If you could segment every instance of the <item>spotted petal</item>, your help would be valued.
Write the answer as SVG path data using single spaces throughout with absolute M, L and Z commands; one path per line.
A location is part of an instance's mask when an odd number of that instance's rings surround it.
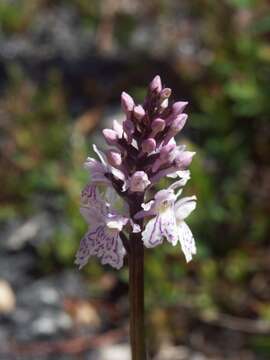
M 122 242 L 119 236 L 119 231 L 111 231 L 104 225 L 100 225 L 92 230 L 88 231 L 86 235 L 82 238 L 79 249 L 76 255 L 75 263 L 78 264 L 80 269 L 88 262 L 90 256 L 96 256 L 100 258 L 102 264 L 109 264 L 113 267 L 119 269 L 123 264 L 123 259 L 125 252 Z
M 89 259 L 89 257 L 95 255 L 96 247 L 96 240 L 98 235 L 99 227 L 97 227 L 92 230 L 88 231 L 85 235 L 81 240 L 79 248 L 76 254 L 75 264 L 79 265 L 79 269 L 80 269 L 84 266 L 85 266 Z
M 173 207 L 170 207 L 160 215 L 161 231 L 163 235 L 172 245 L 176 245 L 178 241 L 177 231 L 175 215 L 174 216 L 174 211 Z
M 97 215 L 100 219 L 100 216 L 104 217 L 104 216 L 107 212 L 107 206 L 106 202 L 102 199 L 96 185 L 90 184 L 88 184 L 83 190 L 81 194 L 81 208 L 88 208 L 90 209 L 88 213 L 90 216 L 90 211 L 97 213 L 94 217 L 94 219 Z M 87 216 L 85 210 L 82 210 L 82 214 L 86 219 L 87 222 L 90 223 L 89 222 L 85 216 Z
M 161 220 L 161 216 L 157 216 L 155 217 L 149 221 L 145 227 L 145 229 L 142 233 L 142 239 L 146 247 L 151 248 L 156 246 L 162 243 L 163 233 L 162 235 Z
M 193 196 L 189 197 L 185 197 L 179 200 L 175 205 L 175 215 L 177 220 L 179 221 L 183 220 L 188 217 L 191 212 L 196 208 L 196 196 Z
M 196 255 L 196 247 L 194 238 L 192 233 L 190 229 L 187 224 L 183 221 L 178 224 L 177 229 L 178 235 L 182 250 L 185 256 L 187 262 L 191 261 L 192 259 L 192 255 Z

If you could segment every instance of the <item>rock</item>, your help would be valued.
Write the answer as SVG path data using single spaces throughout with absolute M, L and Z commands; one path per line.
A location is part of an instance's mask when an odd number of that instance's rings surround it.
M 74 320 L 78 325 L 89 326 L 93 327 L 94 328 L 100 328 L 101 324 L 101 320 L 95 307 L 88 302 L 84 301 L 79 301 L 74 304 L 72 308 L 70 306 L 72 316 Z
M 15 295 L 11 287 L 8 282 L 4 281 L 5 280 L 0 280 L 0 314 L 8 314 L 12 312 L 15 308 L 16 304 L 16 300 Z
M 115 345 L 105 346 L 98 350 L 96 360 L 131 360 L 130 347 L 128 344 L 119 344 Z
M 83 284 L 82 275 L 75 271 L 66 271 L 36 280 L 18 289 L 17 294 L 17 306 L 15 311 L 11 314 L 10 321 L 10 328 L 12 333 L 12 337 L 18 341 L 27 342 L 38 338 L 59 338 L 73 330 L 73 320 L 72 315 L 65 309 L 64 304 L 67 298 L 82 298 L 86 297 L 87 290 Z M 87 330 L 90 326 L 86 324 Z
M 14 223 L 9 225 L 8 229 L 6 229 L 4 241 L 5 243 L 5 247 L 9 250 L 19 250 L 23 248 L 27 242 L 35 242 L 39 243 L 48 239 L 52 236 L 54 230 L 54 226 L 52 218 L 45 211 L 27 220 Z
M 91 30 L 87 29 L 78 21 L 79 17 L 79 13 L 71 6 L 54 6 L 53 9 L 44 10 L 32 18 L 31 30 L 27 32 L 27 37 L 23 34 L 15 35 L 11 36 L 7 39 L 1 39 L 0 58 L 7 60 L 19 59 L 30 60 L 33 62 L 41 59 L 48 60 L 52 58 L 61 56 L 64 58 L 73 59 L 81 56 L 90 49 L 93 43 L 93 34 Z
M 57 312 L 49 311 L 51 312 L 46 312 L 44 313 L 38 318 L 33 321 L 31 325 L 31 330 L 34 338 L 39 337 L 51 337 L 55 335 L 60 332 L 68 330 L 72 327 L 72 321 L 68 314 L 67 314 L 63 312 Z
M 16 293 L 18 289 L 26 287 L 29 283 L 33 281 L 32 274 L 35 270 L 37 266 L 37 261 L 35 255 L 31 252 L 29 250 L 25 249 L 17 252 L 8 253 L 4 251 L 0 251 L 0 270 L 1 278 L 9 282 Z
M 207 358 L 201 353 L 194 352 L 186 347 L 184 346 L 176 346 L 169 344 L 164 344 L 162 346 L 154 360 L 206 360 Z

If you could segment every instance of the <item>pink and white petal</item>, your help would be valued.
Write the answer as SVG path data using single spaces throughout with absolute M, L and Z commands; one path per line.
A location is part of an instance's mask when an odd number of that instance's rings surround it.
M 174 178 L 179 177 L 180 179 L 172 184 L 169 188 L 174 189 L 185 186 L 187 182 L 190 178 L 190 171 L 188 170 L 179 170 L 172 174 L 167 175 L 167 177 L 171 177 Z M 175 175 L 177 176 L 172 176 Z
M 129 222 L 132 228 L 132 232 L 134 233 L 138 233 L 141 232 L 141 228 L 139 224 L 136 224 L 130 217 Z
M 140 206 L 144 209 L 142 210 L 148 211 L 152 208 L 155 202 L 156 201 L 152 200 L 146 203 L 144 203 Z
M 108 264 L 117 269 L 121 268 L 123 264 L 123 258 L 125 254 L 125 250 L 124 248 L 118 231 L 109 231 L 105 227 L 98 233 L 98 241 L 100 244 L 100 251 L 96 254 L 101 260 L 101 264 Z
M 124 182 L 126 181 L 126 178 L 123 172 L 118 169 L 115 168 L 111 166 L 109 166 L 109 170 L 113 175 L 116 178 Z
M 158 213 L 156 212 L 155 207 L 155 202 L 156 201 L 152 200 L 147 203 L 144 203 L 140 206 L 144 209 L 136 213 L 134 218 L 137 219 L 141 219 L 145 217 L 154 216 Z
M 117 203 L 120 198 L 114 188 L 110 187 L 107 187 L 104 194 L 104 199 L 108 202 L 106 203 L 113 204 Z
M 192 233 L 190 229 L 187 224 L 183 221 L 179 223 L 177 227 L 179 240 L 181 245 L 182 250 L 185 256 L 187 262 L 191 261 L 192 259 L 192 255 L 196 255 L 196 246 L 194 238 Z
M 75 264 L 79 265 L 79 269 L 80 269 L 84 266 L 85 266 L 89 259 L 89 257 L 95 255 L 96 241 L 99 231 L 99 227 L 92 230 L 89 230 L 81 240 L 80 243 L 79 248 L 76 254 L 75 260 Z
M 96 224 L 99 223 L 99 224 L 103 222 L 103 215 L 95 208 L 91 207 L 87 207 L 81 206 L 80 208 L 80 212 L 83 217 L 88 224 L 92 226 L 96 223 Z
M 121 190 L 123 192 L 127 191 L 129 187 L 129 182 L 127 180 L 123 180 L 122 179 L 123 183 Z
M 196 200 L 197 200 L 196 196 L 193 196 L 189 197 L 185 197 L 176 202 L 175 207 L 175 216 L 178 221 L 179 221 L 183 220 L 189 216 L 192 211 L 196 208 Z
M 154 175 L 150 178 L 151 184 L 156 183 L 161 179 L 167 176 L 172 173 L 176 173 L 174 172 L 178 169 L 174 166 L 171 166 L 171 167 L 164 169 L 160 170 Z
M 163 239 L 163 236 L 161 226 L 161 221 L 160 216 L 156 216 L 147 223 L 143 232 L 142 233 L 142 238 L 143 242 L 146 247 L 151 248 L 156 246 L 162 243 Z
M 120 269 L 123 265 L 123 261 L 125 253 L 125 250 L 122 244 L 122 242 L 119 236 L 117 234 L 117 237 L 115 239 L 115 245 L 113 249 L 107 250 L 106 251 L 103 255 L 101 259 L 101 263 L 104 264 L 108 264 L 117 269 Z
M 100 215 L 105 215 L 107 211 L 107 206 L 106 202 L 102 199 L 96 185 L 91 184 L 86 185 L 81 194 L 81 201 L 82 207 L 85 207 L 92 208 Z
M 84 187 L 84 188 L 81 193 L 81 202 L 84 204 L 90 204 L 88 203 L 99 201 L 100 197 L 98 190 L 96 186 L 90 183 Z
M 137 220 L 141 219 L 146 217 L 153 216 L 157 215 L 157 213 L 155 209 L 154 208 L 147 211 L 143 210 L 142 210 L 135 214 L 134 218 Z
M 84 163 L 84 167 L 85 169 L 89 169 L 90 171 L 99 172 L 105 172 L 106 170 L 106 166 L 95 159 L 90 157 L 87 157 L 86 161 Z
M 94 151 L 98 156 L 101 162 L 105 167 L 106 165 L 107 167 L 108 163 L 106 159 L 106 156 L 101 150 L 100 151 L 94 143 L 93 145 L 93 149 Z
M 163 235 L 171 244 L 175 246 L 177 244 L 178 240 L 177 229 L 175 216 L 173 207 L 170 207 L 160 215 L 161 221 L 161 230 Z
M 123 128 L 122 124 L 120 124 L 117 120 L 113 120 L 113 126 L 112 126 L 114 131 L 116 132 L 119 138 L 122 138 L 123 132 Z
M 91 179 L 92 183 L 97 184 L 105 185 L 110 186 L 112 186 L 111 181 L 105 176 L 103 175 L 105 174 L 92 173 L 92 175 Z
M 124 217 L 120 215 L 109 214 L 107 215 L 106 224 L 109 229 L 117 230 L 119 233 L 123 228 L 128 222 L 128 218 Z
M 173 190 L 171 189 L 164 189 L 159 191 L 158 191 L 155 196 L 155 207 L 157 207 L 157 208 L 162 204 L 164 204 L 164 202 L 169 203 L 174 203 L 176 199 L 176 197 Z

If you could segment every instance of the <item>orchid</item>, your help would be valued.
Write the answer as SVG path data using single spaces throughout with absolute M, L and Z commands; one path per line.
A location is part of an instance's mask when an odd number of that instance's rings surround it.
M 188 263 L 196 253 L 196 247 L 193 235 L 185 220 L 196 207 L 196 196 L 178 198 L 182 193 L 184 187 L 190 178 L 190 172 L 188 168 L 192 161 L 195 152 L 187 150 L 185 145 L 177 145 L 175 137 L 183 128 L 187 121 L 188 116 L 184 111 L 188 103 L 184 101 L 174 102 L 170 100 L 172 90 L 163 86 L 160 77 L 156 76 L 150 83 L 147 96 L 142 104 L 136 104 L 132 97 L 124 91 L 121 96 L 121 105 L 125 118 L 122 124 L 114 120 L 111 129 L 104 129 L 103 134 L 109 149 L 102 151 L 93 144 L 93 149 L 99 159 L 88 157 L 85 163 L 85 168 L 89 171 L 90 181 L 82 192 L 80 212 L 88 224 L 88 229 L 80 243 L 75 262 L 81 268 L 86 265 L 90 257 L 94 256 L 98 257 L 102 264 L 108 264 L 117 269 L 123 266 L 126 253 L 130 272 L 130 294 L 131 322 L 130 331 L 132 350 L 132 360 L 146 360 L 143 333 L 143 289 L 144 247 L 151 248 L 161 244 L 165 239 L 174 246 L 179 243 Z M 166 188 L 156 191 L 156 186 L 160 187 L 161 178 L 175 181 Z M 148 197 L 152 195 L 152 200 L 145 202 Z
M 192 255 L 196 254 L 196 247 L 193 235 L 187 224 L 184 221 L 188 216 L 196 207 L 196 196 L 186 197 L 176 201 L 181 192 L 181 190 L 175 195 L 173 188 L 165 190 L 161 190 L 155 194 L 155 199 L 147 203 L 141 204 L 144 210 L 136 214 L 134 218 L 138 219 L 142 217 L 154 216 L 147 224 L 144 231 L 142 233 L 142 240 L 145 246 L 149 248 L 154 247 L 162 243 L 165 237 L 174 247 L 179 241 L 180 243 L 187 262 L 188 262 L 192 259 Z M 180 184 L 178 181 L 178 187 Z

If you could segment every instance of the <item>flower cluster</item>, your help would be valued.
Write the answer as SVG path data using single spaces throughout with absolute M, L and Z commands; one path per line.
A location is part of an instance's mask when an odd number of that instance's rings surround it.
M 187 261 L 191 260 L 196 251 L 194 239 L 190 229 L 184 220 L 196 207 L 196 196 L 179 198 L 183 187 L 190 178 L 189 166 L 195 153 L 186 150 L 184 145 L 178 146 L 174 138 L 183 128 L 187 120 L 187 114 L 183 112 L 188 102 L 170 102 L 171 89 L 162 86 L 160 77 L 156 76 L 149 85 L 148 93 L 142 105 L 136 105 L 131 96 L 124 92 L 121 96 L 121 105 L 126 117 L 122 124 L 114 120 L 112 129 L 104 129 L 103 134 L 110 149 L 103 153 L 94 144 L 93 148 L 100 161 L 90 157 L 86 160 L 85 167 L 90 172 L 90 182 L 83 191 L 81 197 L 81 213 L 89 225 L 89 230 L 81 241 L 79 250 L 76 255 L 76 262 L 80 268 L 86 264 L 90 256 L 96 256 L 100 258 L 102 264 L 109 264 L 118 269 L 123 265 L 123 259 L 128 247 L 128 241 L 125 235 L 125 231 L 141 233 L 142 241 L 146 247 L 154 247 L 162 243 L 163 239 L 167 239 L 172 245 L 180 244 Z M 156 184 L 164 177 L 175 179 L 173 183 L 166 189 L 160 190 L 153 195 L 153 199 L 145 203 L 145 199 L 153 193 Z M 122 200 L 122 213 L 116 210 L 119 206 L 119 200 Z

